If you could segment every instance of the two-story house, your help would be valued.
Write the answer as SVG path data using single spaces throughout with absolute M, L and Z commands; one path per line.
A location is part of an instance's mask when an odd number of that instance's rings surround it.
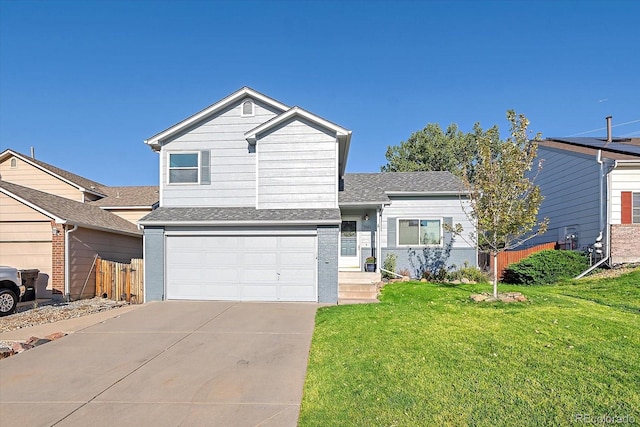
M 600 243 L 602 252 L 593 258 L 594 262 L 616 264 L 640 262 L 640 138 L 612 138 L 610 118 L 608 118 L 608 136 L 600 137 L 549 138 L 539 143 L 538 156 L 543 162 L 543 167 L 536 181 L 545 197 L 539 212 L 540 217 L 548 217 L 550 221 L 548 231 L 532 240 L 531 244 L 555 241 L 563 249 L 583 250 L 594 249 L 594 243 Z
M 337 302 L 339 270 L 362 271 L 365 258 L 376 257 L 378 269 L 388 253 L 398 254 L 398 269 L 409 267 L 408 248 L 441 247 L 451 239 L 444 227 L 445 223 L 462 223 L 469 232 L 473 228 L 462 211 L 459 181 L 448 172 L 345 174 L 352 131 L 298 107 L 291 107 L 246 87 L 144 141 L 160 156 L 160 200 L 158 208 L 138 222 L 144 229 L 145 301 L 167 299 L 197 299 Z M 477 249 L 459 240 L 451 254 L 451 263 L 476 265 Z

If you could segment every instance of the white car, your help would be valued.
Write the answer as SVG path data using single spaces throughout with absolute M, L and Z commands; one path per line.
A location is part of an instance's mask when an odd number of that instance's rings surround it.
M 15 312 L 19 299 L 25 294 L 26 288 L 22 281 L 21 272 L 16 268 L 5 266 L 0 266 L 0 316 L 5 316 Z

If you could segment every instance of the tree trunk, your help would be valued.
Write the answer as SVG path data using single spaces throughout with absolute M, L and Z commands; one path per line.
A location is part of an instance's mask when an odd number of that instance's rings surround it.
M 494 298 L 498 297 L 497 285 L 498 275 L 498 271 L 497 260 L 498 252 L 492 252 L 491 254 L 493 258 L 493 294 Z

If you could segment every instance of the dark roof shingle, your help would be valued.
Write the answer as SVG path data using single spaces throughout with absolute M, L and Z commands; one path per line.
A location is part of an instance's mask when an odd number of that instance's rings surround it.
M 36 206 L 48 213 L 72 224 L 95 229 L 109 230 L 120 233 L 141 235 L 142 234 L 136 225 L 118 216 L 93 205 L 79 202 L 72 200 L 0 180 L 0 188 L 32 205 Z
M 305 223 L 318 222 L 340 222 L 340 209 L 258 209 L 251 207 L 196 207 L 192 208 L 180 207 L 160 207 L 151 212 L 140 220 L 141 224 L 172 222 L 244 222 L 254 222 L 256 226 L 263 222 L 301 222 Z
M 422 172 L 392 172 L 370 173 L 352 173 L 344 175 L 344 190 L 339 192 L 339 204 L 376 204 L 390 201 L 387 193 L 400 192 L 433 193 L 449 192 L 454 193 L 464 192 L 461 180 L 448 171 L 424 171 Z

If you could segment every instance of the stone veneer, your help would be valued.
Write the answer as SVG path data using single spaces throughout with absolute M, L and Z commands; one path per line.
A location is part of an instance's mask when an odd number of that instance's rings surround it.
M 618 224 L 616 225 L 611 225 L 611 261 L 613 264 L 632 263 L 640 263 L 640 224 Z

